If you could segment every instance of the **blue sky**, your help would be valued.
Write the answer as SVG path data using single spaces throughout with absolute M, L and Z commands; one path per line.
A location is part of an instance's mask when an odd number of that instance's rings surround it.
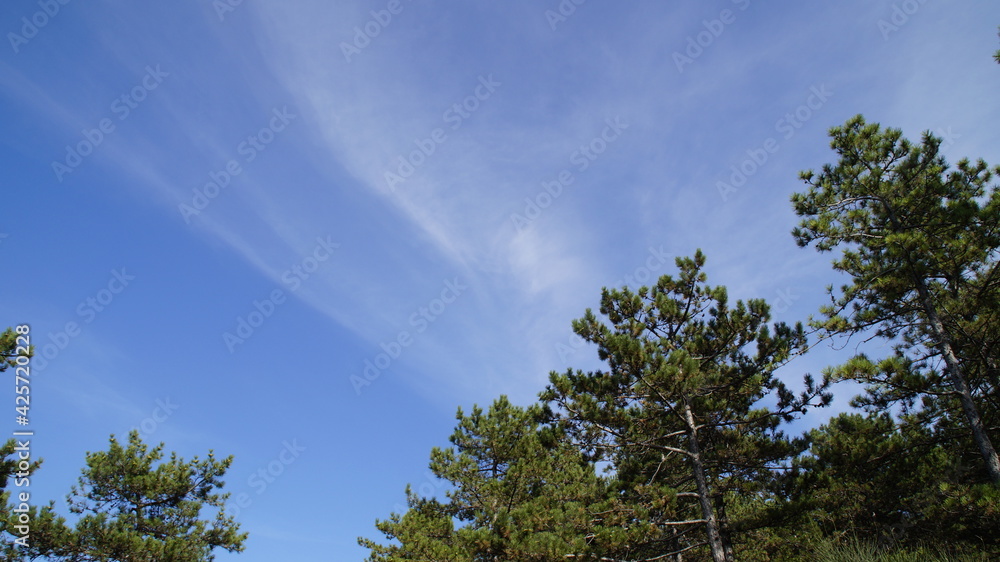
M 916 138 L 928 128 L 946 137 L 946 155 L 1000 161 L 1000 135 L 993 123 L 1000 110 L 1000 67 L 994 61 L 1000 5 L 990 1 L 845 1 L 833 3 L 746 0 L 697 2 L 509 1 L 505 2 L 256 0 L 142 1 L 16 0 L 0 7 L 0 115 L 7 133 L 0 142 L 6 212 L 0 224 L 5 273 L 0 279 L 4 325 L 29 323 L 39 352 L 32 391 L 33 449 L 46 463 L 33 482 L 33 499 L 63 501 L 90 451 L 106 449 L 108 436 L 140 427 L 145 438 L 189 458 L 209 451 L 236 455 L 225 488 L 244 501 L 236 518 L 251 535 L 243 555 L 219 554 L 217 560 L 360 560 L 357 535 L 377 536 L 372 523 L 402 503 L 404 485 L 440 493 L 425 471 L 430 448 L 447 444 L 457 407 L 488 403 L 503 392 L 525 405 L 543 388 L 550 370 L 599 367 L 593 349 L 575 344 L 569 323 L 598 302 L 601 286 L 647 281 L 674 270 L 673 257 L 704 249 L 711 283 L 727 285 L 733 298 L 765 297 L 777 307 L 778 320 L 803 320 L 823 302 L 830 257 L 794 247 L 789 195 L 802 187 L 796 173 L 832 161 L 826 130 L 859 113 Z M 791 379 L 844 357 L 822 348 L 788 368 Z M 812 414 L 805 424 L 821 423 L 833 410 Z M 836 407 L 842 408 L 852 391 L 842 387 Z

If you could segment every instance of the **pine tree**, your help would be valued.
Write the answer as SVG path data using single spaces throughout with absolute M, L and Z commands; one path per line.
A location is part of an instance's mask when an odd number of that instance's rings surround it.
M 201 562 L 214 560 L 213 549 L 220 548 L 233 552 L 242 552 L 247 533 L 238 533 L 239 525 L 222 511 L 227 494 L 216 493 L 223 484 L 221 479 L 233 458 L 216 460 L 211 452 L 205 460 L 194 459 L 187 462 L 173 454 L 168 461 L 162 463 L 162 444 L 150 450 L 133 430 L 125 447 L 112 436 L 108 451 L 87 454 L 87 466 L 70 496 L 70 510 L 80 516 L 72 528 L 55 512 L 53 503 L 40 508 L 30 505 L 31 538 L 27 546 L 6 539 L 0 548 L 5 560 L 33 560 L 39 557 L 54 561 L 77 562 Z M 5 493 L 0 530 L 14 537 L 19 514 L 13 511 Z M 0 477 L 13 474 L 13 443 L 8 443 L 0 452 Z M 201 520 L 201 510 L 219 508 L 214 521 Z
M 988 479 L 1000 484 L 1000 462 L 982 415 L 983 402 L 997 388 L 987 380 L 992 372 L 995 381 L 996 351 L 974 352 L 982 342 L 976 334 L 997 337 L 997 295 L 1000 290 L 1000 270 L 996 258 L 1000 240 L 1000 192 L 988 186 L 992 172 L 985 162 L 961 161 L 951 170 L 940 153 L 941 140 L 926 132 L 920 145 L 914 145 L 893 128 L 884 130 L 858 116 L 831 130 L 832 147 L 841 158 L 836 165 L 825 165 L 818 176 L 809 170 L 800 175 L 810 188 L 791 197 L 795 210 L 804 219 L 792 233 L 802 247 L 813 243 L 820 252 L 842 249 L 841 257 L 833 262 L 834 269 L 851 277 L 838 293 L 829 288 L 832 304 L 821 309 L 825 318 L 814 323 L 828 334 L 871 334 L 897 343 L 895 356 L 877 364 L 861 359 L 839 371 L 842 376 L 864 380 L 888 391 L 881 396 L 888 401 L 899 400 L 915 403 L 919 396 L 938 400 L 943 412 L 953 402 L 982 457 Z
M 865 414 L 845 412 L 810 433 L 810 452 L 799 460 L 798 495 L 808 509 L 802 521 L 818 525 L 832 540 L 859 539 L 888 548 L 915 547 L 929 543 L 947 546 L 951 549 L 1000 555 L 1000 537 L 996 533 L 1000 520 L 1000 490 L 991 485 L 970 483 L 964 460 L 950 442 L 940 439 L 933 427 L 905 420 L 897 421 L 887 412 L 869 411 Z
M 203 461 L 196 457 L 188 463 L 174 453 L 163 463 L 163 443 L 150 450 L 136 431 L 131 431 L 126 447 L 111 436 L 109 450 L 87 454 L 87 466 L 70 496 L 70 510 L 81 516 L 75 527 L 76 550 L 95 560 L 197 562 L 214 560 L 213 549 L 220 548 L 233 552 L 242 552 L 247 533 L 238 533 L 239 525 L 222 511 L 228 494 L 216 493 L 223 484 L 221 479 L 232 462 L 232 457 L 216 461 L 212 451 Z M 200 515 L 202 508 L 218 508 L 214 521 L 201 520 Z
M 592 551 L 590 544 L 600 532 L 598 509 L 603 488 L 591 464 L 554 429 L 540 423 L 537 408 L 519 408 L 502 396 L 486 411 L 476 406 L 468 416 L 460 408 L 457 415 L 458 425 L 451 439 L 452 447 L 432 450 L 430 470 L 450 485 L 444 501 L 419 497 L 407 487 L 408 511 L 377 522 L 376 526 L 385 536 L 399 544 L 383 545 L 369 539 L 359 538 L 359 543 L 370 550 L 369 561 L 420 560 L 467 562 L 488 560 L 563 561 Z
M 796 397 L 774 372 L 807 347 L 803 327 L 780 323 L 769 326 L 769 306 L 758 298 L 730 306 L 725 287 L 708 287 L 703 269 L 705 259 L 699 250 L 693 258 L 678 258 L 679 277 L 662 276 L 653 288 L 603 290 L 600 311 L 611 324 L 605 326 L 590 310 L 573 324 L 575 333 L 598 346 L 599 358 L 608 363 L 608 372 L 552 374 L 550 388 L 542 395 L 574 430 L 575 439 L 596 458 L 612 463 L 621 482 L 624 507 L 631 507 L 637 524 L 646 528 L 644 559 L 672 556 L 707 545 L 715 562 L 731 562 L 734 558 L 733 536 L 757 526 L 764 519 L 748 515 L 734 522 L 726 514 L 735 497 L 767 497 L 771 485 L 806 444 L 786 437 L 779 427 L 811 405 L 827 405 L 826 381 L 817 384 L 807 375 L 803 393 Z
M 72 534 L 64 519 L 55 513 L 53 504 L 39 507 L 29 502 L 22 501 L 17 489 L 9 489 L 10 484 L 30 482 L 33 475 L 41 465 L 41 460 L 32 460 L 26 470 L 20 465 L 16 450 L 18 442 L 12 439 L 0 447 L 0 538 L 0 559 L 11 561 L 32 560 L 42 557 L 69 554 L 66 546 L 72 543 Z
M 63 519 L 55 514 L 51 505 L 39 507 L 27 502 L 22 502 L 16 489 L 9 489 L 10 484 L 30 482 L 32 476 L 42 463 L 41 459 L 31 460 L 27 467 L 21 465 L 17 452 L 17 440 L 10 439 L 0 447 L 0 538 L 0 554 L 3 560 L 17 561 L 33 559 L 60 551 L 61 546 L 69 541 L 69 532 Z M 26 338 L 13 328 L 7 328 L 0 335 L 0 373 L 12 368 L 17 369 L 25 364 L 19 358 L 32 358 L 34 347 L 26 344 Z M 29 529 L 30 533 L 26 536 L 20 529 Z M 31 525 L 25 525 L 26 520 Z

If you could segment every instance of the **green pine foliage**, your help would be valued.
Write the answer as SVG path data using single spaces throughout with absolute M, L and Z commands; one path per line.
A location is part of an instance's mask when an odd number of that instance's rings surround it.
M 232 552 L 242 552 L 247 533 L 239 533 L 239 525 L 222 511 L 227 494 L 217 493 L 223 484 L 221 479 L 232 461 L 231 457 L 217 461 L 211 451 L 207 458 L 187 461 L 174 455 L 164 462 L 162 444 L 150 450 L 134 430 L 125 446 L 112 437 L 108 451 L 89 453 L 86 459 L 87 466 L 69 497 L 70 509 L 77 517 L 73 526 L 55 512 L 54 505 L 27 508 L 32 527 L 28 545 L 15 544 L 18 513 L 11 511 L 18 505 L 6 487 L 16 471 L 13 440 L 0 449 L 0 488 L 3 492 L 0 507 L 0 552 L 5 560 L 95 561 L 108 562 L 200 562 L 214 560 L 213 550 L 219 548 Z M 218 509 L 213 521 L 201 519 L 202 510 Z
M 211 450 L 205 459 L 195 458 L 188 462 L 174 454 L 163 463 L 163 443 L 149 450 L 136 431 L 132 431 L 125 447 L 112 436 L 108 451 L 89 453 L 86 459 L 87 466 L 70 496 L 70 511 L 81 516 L 76 525 L 77 540 L 74 548 L 98 559 L 125 560 L 195 562 L 215 559 L 211 552 L 217 548 L 240 552 L 247 535 L 238 531 L 239 525 L 222 510 L 228 494 L 217 493 L 223 484 L 221 479 L 232 462 L 232 457 L 217 460 Z M 201 509 L 217 508 L 215 520 L 207 521 L 200 519 Z
M 646 507 L 651 518 L 640 523 L 649 527 L 645 556 L 663 553 L 663 545 L 673 543 L 675 552 L 706 544 L 717 561 L 734 559 L 734 531 L 767 526 L 767 513 L 748 513 L 740 520 L 729 520 L 730 503 L 742 498 L 768 498 L 790 459 L 804 448 L 804 441 L 786 437 L 780 427 L 811 407 L 827 404 L 826 382 L 817 383 L 807 375 L 802 394 L 796 396 L 774 372 L 806 348 L 806 340 L 802 325 L 770 324 L 769 307 L 762 299 L 729 303 L 726 288 L 706 285 L 705 256 L 699 252 L 693 257 L 677 259 L 678 276 L 663 275 L 654 287 L 603 291 L 600 310 L 611 325 L 604 324 L 590 311 L 573 325 L 578 335 L 598 346 L 599 357 L 609 365 L 607 372 L 553 374 L 549 388 L 542 395 L 589 448 L 618 468 L 618 479 L 632 503 Z
M 908 411 L 919 409 L 926 412 L 927 422 L 964 429 L 980 453 L 986 478 L 1000 485 L 1000 463 L 994 443 L 998 348 L 982 348 L 996 340 L 1000 273 L 996 255 L 1000 246 L 1000 191 L 988 184 L 999 168 L 992 169 L 984 162 L 959 161 L 952 169 L 940 154 L 941 139 L 926 133 L 919 145 L 906 140 L 898 129 L 884 129 L 858 116 L 831 130 L 832 146 L 840 158 L 838 163 L 825 165 L 818 175 L 809 170 L 801 174 L 809 189 L 792 197 L 794 209 L 804 219 L 792 233 L 801 246 L 813 245 L 821 252 L 839 250 L 840 256 L 832 264 L 851 279 L 837 291 L 830 288 L 831 304 L 821 310 L 823 318 L 813 322 L 829 336 L 871 334 L 894 343 L 896 355 L 878 363 L 860 357 L 835 370 L 840 377 L 868 382 L 870 405 L 884 408 L 899 402 Z
M 1000 527 L 1000 491 L 993 485 L 970 482 L 970 471 L 954 453 L 954 445 L 940 439 L 924 426 L 898 422 L 886 413 L 865 415 L 852 413 L 840 415 L 810 434 L 812 445 L 808 455 L 799 460 L 801 469 L 798 493 L 810 506 L 807 517 L 831 537 L 851 536 L 880 545 L 916 547 L 924 543 L 961 545 L 1000 555 L 1000 539 L 995 531 Z
M 19 346 L 17 341 L 18 335 L 13 328 L 9 327 L 0 333 L 0 374 L 10 368 L 16 366 L 18 357 L 27 357 L 29 358 L 33 356 L 34 346 L 29 346 L 25 354 L 23 346 Z
M 432 450 L 430 470 L 450 485 L 444 501 L 418 497 L 407 489 L 408 511 L 377 522 L 376 528 L 399 544 L 382 545 L 363 537 L 359 542 L 371 550 L 370 561 L 412 560 L 459 561 L 489 560 L 560 561 L 571 555 L 588 552 L 591 532 L 600 530 L 599 516 L 589 508 L 602 503 L 605 487 L 599 479 L 591 462 L 559 436 L 554 428 L 540 423 L 538 408 L 524 409 L 513 405 L 503 396 L 486 411 L 476 406 L 469 416 L 458 410 L 458 425 L 451 439 L 452 447 Z
M 17 442 L 13 438 L 0 447 L 0 539 L 0 552 L 2 559 L 11 561 L 30 560 L 58 553 L 67 553 L 61 547 L 72 540 L 70 531 L 65 524 L 65 520 L 54 512 L 52 505 L 39 507 L 19 501 L 16 488 L 11 488 L 17 479 L 31 478 L 41 464 L 40 460 L 32 461 L 27 470 L 20 470 L 16 452 Z M 31 522 L 30 531 L 30 540 L 23 541 L 23 533 L 17 532 L 17 526 L 21 524 L 20 517 L 26 514 Z M 15 541 L 22 539 L 20 543 Z

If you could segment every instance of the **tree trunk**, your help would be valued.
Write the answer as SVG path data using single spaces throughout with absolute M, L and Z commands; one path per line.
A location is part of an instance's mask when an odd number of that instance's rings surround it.
M 986 431 L 980 415 L 973 399 L 970 386 L 963 373 L 958 359 L 954 351 L 950 335 L 944 326 L 930 297 L 929 290 L 921 279 L 918 285 L 919 292 L 933 333 L 937 340 L 936 345 L 944 358 L 947 373 L 952 384 L 958 394 L 963 411 L 972 431 L 973 438 L 981 453 L 986 465 L 987 471 L 991 480 L 995 484 L 1000 485 L 1000 459 Z
M 689 401 L 685 397 L 684 404 L 684 415 L 689 434 L 689 452 L 703 516 L 705 521 L 709 544 L 714 562 L 734 562 L 727 558 L 711 502 L 710 493 L 697 435 L 697 427 L 691 409 Z
M 735 561 L 735 556 L 733 550 L 731 533 L 725 507 L 725 501 L 722 493 L 718 493 L 715 497 L 715 512 L 719 525 L 719 529 L 725 555 L 727 561 Z
M 1000 485 L 1000 459 L 986 431 L 972 396 L 971 390 L 954 350 L 951 337 L 940 318 L 925 279 L 915 265 L 912 254 L 906 253 L 906 260 L 909 267 L 911 279 L 915 284 L 932 332 L 936 340 L 935 345 L 942 354 L 950 381 L 958 394 L 962 408 L 971 430 L 973 438 L 984 460 L 990 480 L 996 485 Z M 890 205 L 883 203 L 895 232 L 903 232 L 894 210 Z

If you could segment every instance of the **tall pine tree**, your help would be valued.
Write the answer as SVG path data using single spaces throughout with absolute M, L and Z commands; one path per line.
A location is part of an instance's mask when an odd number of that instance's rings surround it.
M 900 130 L 880 128 L 858 116 L 831 130 L 832 146 L 840 158 L 835 165 L 826 164 L 818 175 L 809 170 L 801 174 L 809 189 L 792 197 L 794 209 L 804 219 L 792 233 L 801 247 L 812 244 L 821 252 L 840 250 L 841 254 L 832 265 L 851 279 L 836 292 L 830 287 L 832 304 L 821 309 L 825 318 L 815 323 L 829 334 L 873 333 L 896 343 L 896 356 L 877 364 L 861 359 L 841 370 L 841 375 L 875 384 L 885 399 L 915 402 L 918 397 L 939 402 L 935 406 L 961 417 L 979 452 L 989 480 L 1000 485 L 1000 462 L 993 442 L 997 427 L 989 428 L 982 415 L 985 402 L 995 396 L 996 350 L 979 348 L 997 336 L 997 296 L 1000 286 L 997 253 L 1000 242 L 1000 193 L 989 185 L 992 172 L 985 162 L 961 161 L 951 170 L 940 153 L 941 140 L 926 132 L 920 145 L 904 139 Z
M 678 258 L 679 276 L 662 276 L 652 288 L 603 290 L 600 311 L 610 324 L 603 323 L 590 310 L 573 324 L 575 333 L 598 346 L 599 357 L 609 365 L 606 372 L 552 374 L 550 386 L 543 396 L 574 430 L 577 441 L 597 457 L 612 464 L 623 487 L 621 494 L 636 515 L 634 523 L 647 529 L 643 559 L 664 558 L 706 546 L 716 562 L 734 561 L 734 540 L 739 534 L 762 523 L 764 518 L 748 514 L 733 521 L 726 512 L 735 498 L 767 497 L 770 485 L 804 447 L 804 442 L 787 438 L 779 427 L 810 406 L 829 403 L 825 382 L 817 384 L 807 375 L 803 394 L 796 396 L 774 373 L 807 346 L 802 326 L 769 325 L 769 306 L 759 298 L 730 305 L 725 288 L 706 285 L 705 258 L 699 250 L 693 258 Z

